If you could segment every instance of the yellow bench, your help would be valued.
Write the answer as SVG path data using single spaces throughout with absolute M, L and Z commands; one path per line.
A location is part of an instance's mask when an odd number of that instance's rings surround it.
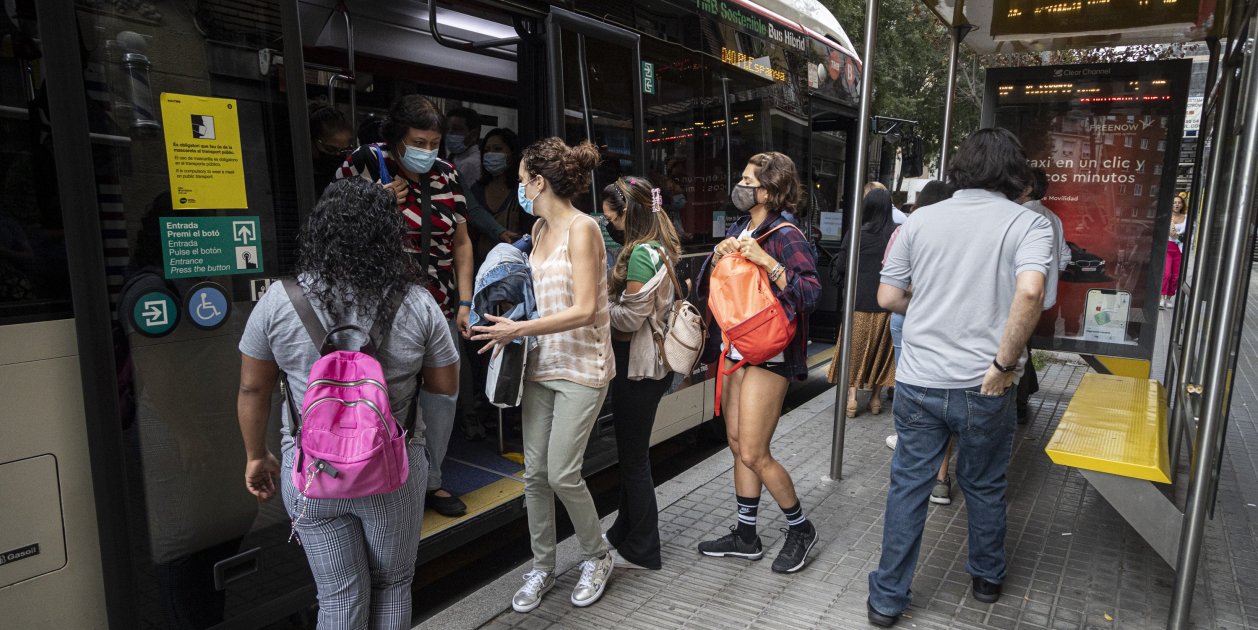
M 1045 450 L 1055 464 L 1162 483 L 1171 483 L 1167 435 L 1165 390 L 1157 380 L 1088 373 L 1083 378 Z

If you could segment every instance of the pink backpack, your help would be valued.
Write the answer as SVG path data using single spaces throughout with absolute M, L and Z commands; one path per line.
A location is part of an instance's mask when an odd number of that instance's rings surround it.
M 356 326 L 338 326 L 326 332 L 314 311 L 304 291 L 295 280 L 287 279 L 282 283 L 299 317 L 321 355 L 311 369 L 300 415 L 291 396 L 291 387 L 286 388 L 285 396 L 294 425 L 295 450 L 291 480 L 304 499 L 350 499 L 392 492 L 400 488 L 408 478 L 407 432 L 393 417 L 382 366 L 373 355 L 383 340 L 382 322 L 392 320 L 404 296 L 404 290 L 382 305 L 390 316 L 380 318 L 368 333 Z M 331 336 L 351 329 L 366 333 L 367 343 L 356 350 L 339 350 L 330 342 Z

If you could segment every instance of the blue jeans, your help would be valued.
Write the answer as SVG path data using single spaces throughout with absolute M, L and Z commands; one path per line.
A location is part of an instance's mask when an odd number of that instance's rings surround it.
M 893 346 L 895 362 L 898 368 L 898 362 L 900 357 L 902 341 L 902 333 L 905 316 L 897 313 L 892 313 L 890 317 L 889 326 Z
M 1016 387 L 998 396 L 982 395 L 978 386 L 964 389 L 932 389 L 897 382 L 893 410 L 898 441 L 892 460 L 879 568 L 869 574 L 869 602 L 878 612 L 889 615 L 902 613 L 910 603 L 910 588 L 920 550 L 929 497 L 951 433 L 957 436 L 958 459 L 955 476 L 965 496 L 969 530 L 967 573 L 995 583 L 1002 583 L 1006 573 L 1005 545 L 1007 472 L 1016 420 L 1014 402 Z

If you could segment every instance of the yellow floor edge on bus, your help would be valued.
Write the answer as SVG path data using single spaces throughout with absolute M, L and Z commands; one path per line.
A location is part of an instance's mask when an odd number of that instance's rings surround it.
M 522 496 L 524 491 L 522 478 L 503 478 L 459 497 L 467 507 L 467 513 L 459 517 L 448 517 L 440 515 L 431 510 L 426 510 L 421 531 L 421 540 L 458 524 L 463 521 L 471 519 L 482 513 Z
M 1069 404 L 1045 450 L 1052 461 L 1056 464 L 1163 483 L 1171 483 L 1169 457 L 1166 445 L 1166 393 L 1156 380 L 1090 373 L 1085 375 Z
M 833 351 L 833 345 L 827 345 L 824 349 L 809 356 L 807 360 L 807 365 L 810 370 L 830 361 L 832 359 Z

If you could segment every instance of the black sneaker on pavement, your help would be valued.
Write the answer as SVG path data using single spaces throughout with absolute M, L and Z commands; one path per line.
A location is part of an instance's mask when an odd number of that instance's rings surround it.
M 1002 584 L 991 582 L 985 579 L 978 577 L 972 577 L 972 581 L 973 597 L 977 600 L 984 603 L 993 603 L 1000 599 L 1002 592 Z
M 797 530 L 783 528 L 781 531 L 785 532 L 786 538 L 782 548 L 772 565 L 772 571 L 779 573 L 792 573 L 801 570 L 807 561 L 807 555 L 818 540 L 817 531 L 811 522 L 806 522 L 807 529 Z
M 867 600 L 867 616 L 868 620 L 872 625 L 880 627 L 889 627 L 894 626 L 898 621 L 901 615 L 885 615 L 876 610 Z
M 744 541 L 737 533 L 737 526 L 730 526 L 730 533 L 715 540 L 700 542 L 697 549 L 704 555 L 716 557 L 724 557 L 728 556 L 737 557 L 753 560 L 759 560 L 764 554 L 761 541 L 758 535 L 750 542 Z

